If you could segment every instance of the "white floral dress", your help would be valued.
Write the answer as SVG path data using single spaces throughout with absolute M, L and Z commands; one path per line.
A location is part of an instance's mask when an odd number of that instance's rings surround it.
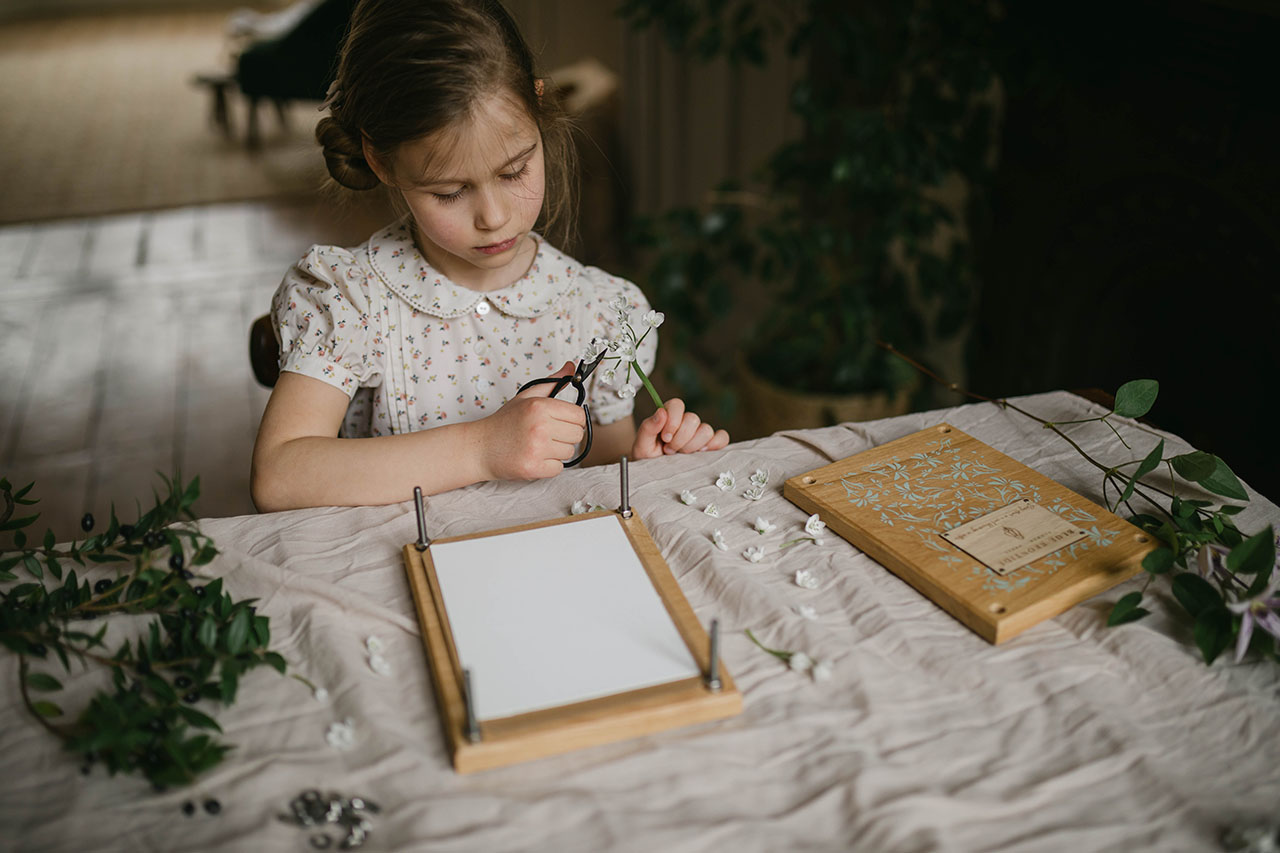
M 474 420 L 493 414 L 528 381 L 550 375 L 568 361 L 581 359 L 592 337 L 616 338 L 615 314 L 608 303 L 620 296 L 642 316 L 649 306 L 637 285 L 575 261 L 535 235 L 539 248 L 527 274 L 509 287 L 489 292 L 474 291 L 453 282 L 431 267 L 415 246 L 407 222 L 400 221 L 379 232 L 358 248 L 315 246 L 289 270 L 273 299 L 272 314 L 281 349 L 281 370 L 313 377 L 342 391 L 352 399 L 341 434 L 349 437 L 390 435 Z M 589 381 L 587 399 L 594 422 L 605 425 L 630 415 L 634 402 L 601 381 L 598 370 Z M 641 345 L 638 360 L 647 373 L 656 357 L 656 334 L 650 333 Z

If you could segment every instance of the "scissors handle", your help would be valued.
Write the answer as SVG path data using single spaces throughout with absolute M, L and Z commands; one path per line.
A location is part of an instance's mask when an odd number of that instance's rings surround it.
M 586 417 L 586 430 L 581 452 L 570 460 L 564 463 L 565 468 L 574 467 L 582 461 L 591 449 L 593 437 L 589 405 L 584 402 L 586 395 L 582 373 L 583 367 L 581 362 L 574 374 L 568 376 L 548 377 L 532 380 L 522 385 L 517 390 L 517 394 L 534 385 L 553 384 L 549 397 L 555 397 L 568 386 L 574 387 L 578 393 L 574 405 L 581 406 Z M 590 369 L 584 374 L 589 375 Z M 590 366 L 594 368 L 594 363 Z

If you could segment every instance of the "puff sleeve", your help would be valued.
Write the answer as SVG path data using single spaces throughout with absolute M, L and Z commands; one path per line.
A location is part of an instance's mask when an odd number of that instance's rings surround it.
M 617 421 L 632 414 L 635 394 L 647 394 L 636 371 L 629 369 L 630 357 L 618 357 L 627 355 L 625 343 L 630 337 L 619 315 L 619 308 L 626 312 L 627 321 L 637 342 L 635 358 L 647 375 L 651 374 L 656 360 L 657 342 L 657 329 L 645 321 L 651 309 L 648 300 L 634 283 L 607 274 L 595 268 L 586 268 L 583 273 L 589 280 L 591 329 L 588 340 L 594 337 L 623 343 L 623 348 L 608 353 L 593 375 L 588 394 L 593 420 L 602 425 Z
M 376 317 L 371 316 L 368 277 L 351 251 L 331 246 L 313 246 L 310 251 L 287 272 L 273 299 L 272 315 L 281 353 L 280 369 L 319 379 L 352 397 L 360 387 L 373 387 L 382 383 L 382 371 L 375 355 L 379 348 Z

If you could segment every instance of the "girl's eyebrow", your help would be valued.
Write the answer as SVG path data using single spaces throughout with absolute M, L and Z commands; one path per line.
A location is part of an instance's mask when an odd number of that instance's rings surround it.
M 538 143 L 535 141 L 526 148 L 516 154 L 496 169 L 498 173 L 510 168 L 514 164 L 532 154 L 536 148 Z M 422 186 L 428 186 L 440 184 L 468 183 L 465 179 L 459 178 L 437 177 L 425 176 L 417 185 Z

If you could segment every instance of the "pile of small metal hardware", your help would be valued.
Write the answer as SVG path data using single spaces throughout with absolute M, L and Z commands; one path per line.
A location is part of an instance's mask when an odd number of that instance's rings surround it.
M 339 849 L 347 850 L 360 847 L 365 843 L 372 831 L 372 823 L 369 816 L 380 811 L 379 806 L 359 796 L 346 797 L 336 792 L 330 792 L 327 796 L 315 789 L 308 789 L 293 799 L 289 805 L 290 813 L 278 815 L 282 821 L 310 829 L 319 828 L 310 838 L 311 846 L 317 849 L 328 849 L 334 845 L 336 838 L 328 833 L 327 828 L 332 825 L 345 830 L 347 834 L 336 842 Z

